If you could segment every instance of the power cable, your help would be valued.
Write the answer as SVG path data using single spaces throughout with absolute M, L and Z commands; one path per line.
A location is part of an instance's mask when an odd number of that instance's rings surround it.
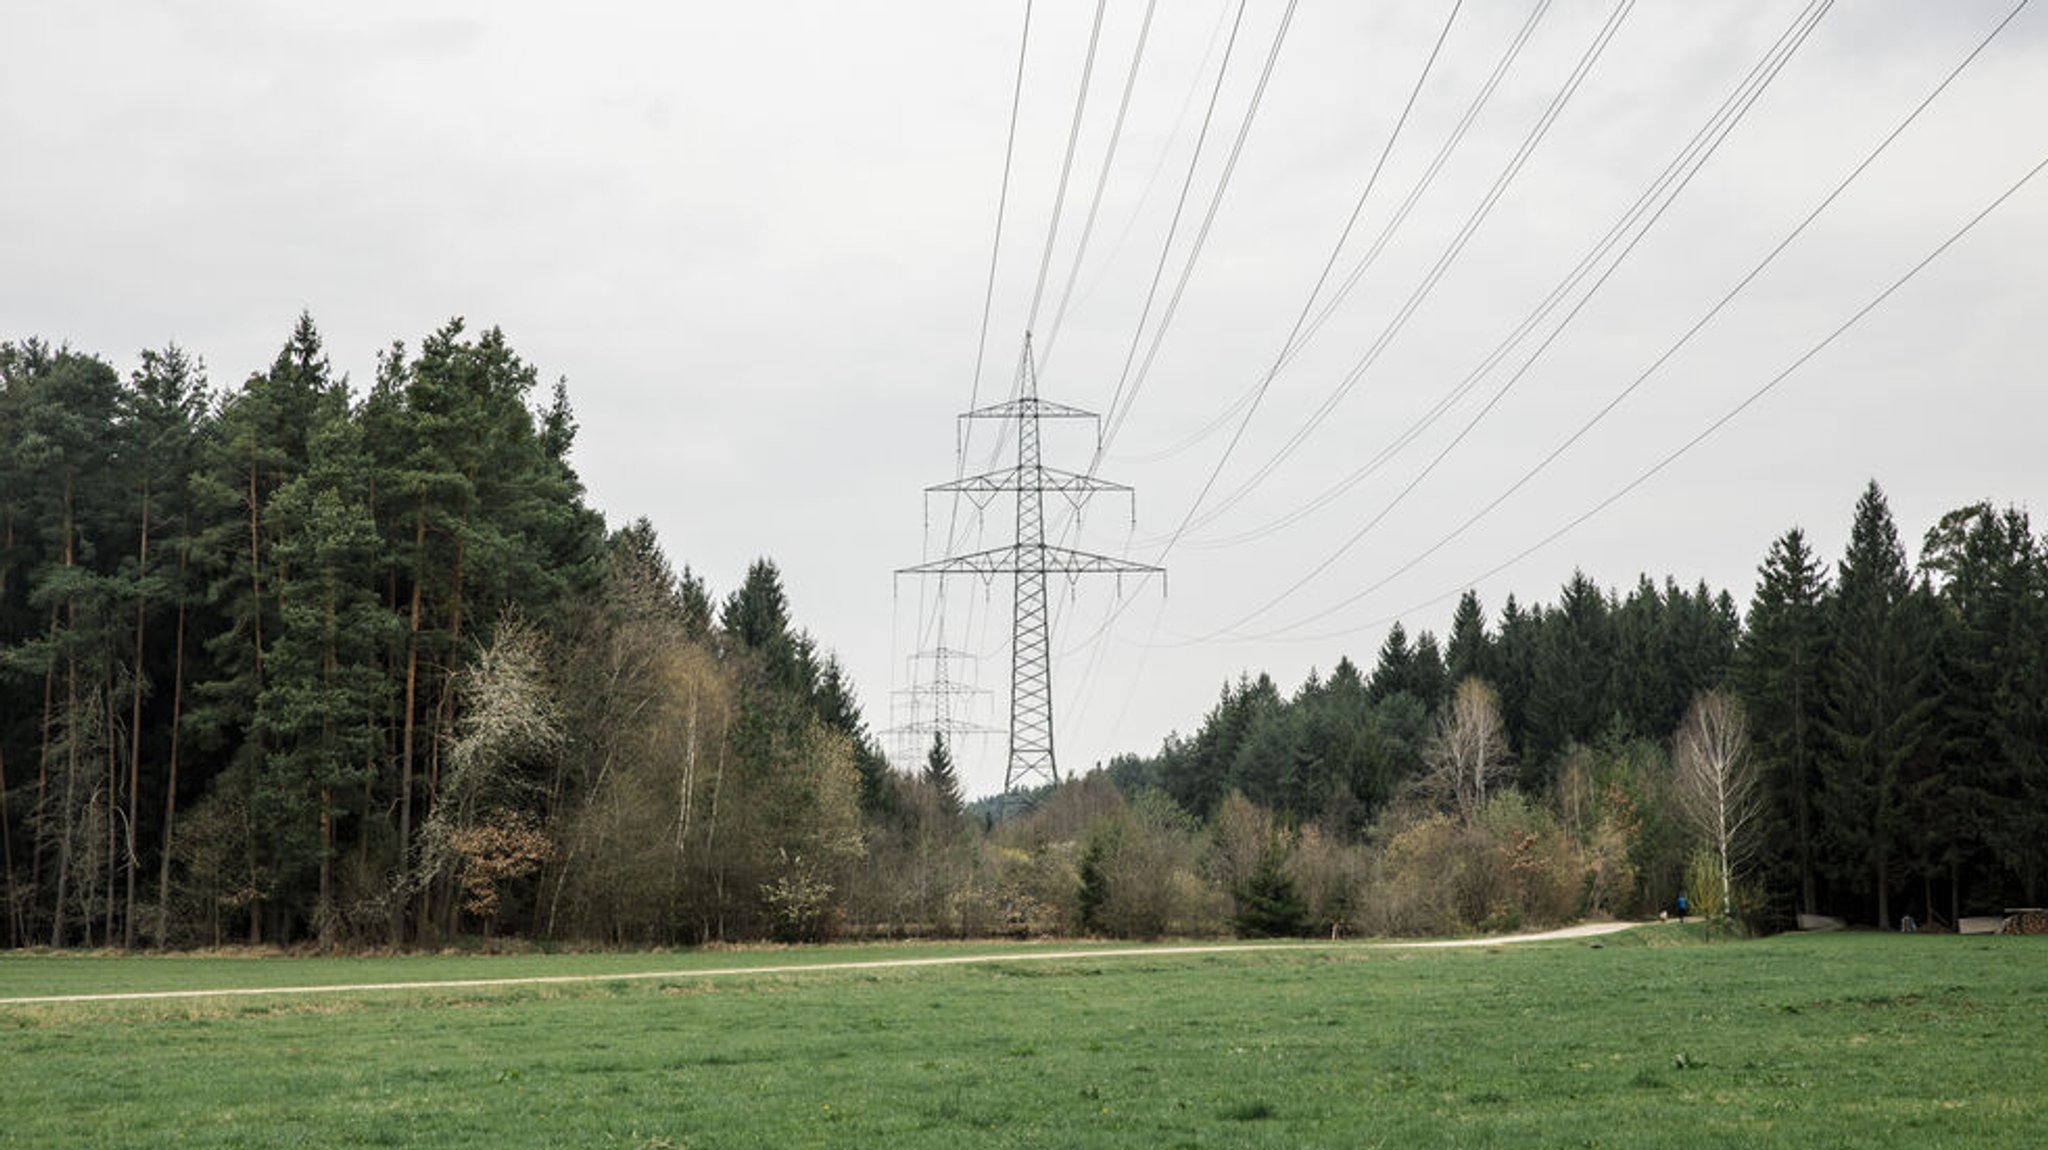
M 1039 368 L 1042 376 L 1047 367 L 1063 325 L 1096 223 L 1123 134 L 1131 101 L 1149 37 L 1158 0 L 1148 0 L 1127 72 L 1118 109 L 1110 134 L 1086 218 L 1054 316 L 1039 356 Z
M 1409 305 L 1384 331 L 1376 348 L 1384 346 L 1405 319 L 1428 293 L 1491 210 L 1597 62 L 1634 5 L 1634 0 L 1620 0 L 1586 48 L 1565 81 L 1472 213 L 1425 280 L 1409 297 Z M 1374 351 L 1353 370 L 1318 410 L 1309 423 L 1295 433 L 1286 447 L 1230 498 L 1237 499 L 1272 470 L 1296 446 L 1311 433 L 1362 374 L 1365 364 L 1378 353 Z M 1221 471 L 1221 462 L 1152 562 L 1160 566 L 1196 517 Z M 1249 410 L 1225 450 L 1225 462 L 1240 442 L 1252 414 Z M 1116 620 L 1116 616 L 1082 642 L 1093 642 Z M 1209 638 L 1228 632 L 1228 627 Z
M 1097 0 L 1081 77 L 1053 204 L 1052 214 L 1025 328 L 1027 332 L 1034 330 L 1050 267 L 1091 83 L 1107 0 Z
M 1205 426 L 1164 449 L 1144 455 L 1116 457 L 1119 463 L 1155 463 L 1178 456 L 1224 428 L 1247 406 L 1263 396 L 1275 375 L 1299 354 L 1378 256 L 1440 172 L 1531 37 L 1535 28 L 1550 6 L 1550 0 L 1539 0 L 1452 130 L 1391 218 L 1385 223 L 1365 256 L 1347 274 L 1340 289 L 1309 322 L 1307 314 L 1297 320 L 1270 370 Z M 1326 281 L 1365 201 L 1362 195 L 1329 265 L 1324 268 L 1317 287 Z M 1398 138 L 1421 85 L 1420 79 L 1389 140 L 1389 146 Z M 1366 189 L 1369 194 L 1387 157 L 1384 150 Z M 1445 28 L 1446 35 L 1459 10 L 1455 3 Z M 1436 48 L 1440 51 L 1444 38 L 1440 34 Z M 1430 70 L 1426 65 L 1422 77 L 1426 79 Z M 1200 520 L 1213 519 L 1214 511 Z
M 1284 358 L 1319 297 L 1403 132 L 1422 91 L 1433 72 L 1462 7 L 1462 0 L 1455 0 L 1438 34 L 1360 193 L 1327 259 L 1282 347 L 1280 357 Z M 1086 642 L 1095 649 L 1088 674 L 1083 678 L 1084 686 L 1091 686 L 1100 664 L 1102 645 L 1096 641 L 1113 624 L 1122 609 L 1113 605 L 1112 612 Z M 1224 461 L 1220 460 L 1202 491 L 1190 508 L 1189 517 L 1199 507 L 1202 497 L 1220 474 Z M 1254 401 L 1262 395 L 1281 366 L 1278 359 L 1251 397 Z M 1241 424 L 1226 453 L 1225 460 L 1243 433 L 1245 425 Z M 1186 529 L 1188 519 L 1184 517 L 1175 535 Z M 1154 638 L 1156 633 L 1162 611 L 1154 619 Z M 1130 699 L 1128 692 L 1121 709 L 1127 711 Z M 1093 691 L 1083 693 L 1083 699 L 1091 696 Z M 1143 649 L 1150 650 L 1150 640 Z
M 1098 449 L 1096 463 L 1116 437 L 1133 407 L 1175 317 L 1211 231 L 1260 108 L 1299 1 L 1289 0 L 1242 121 L 1168 304 L 1153 332 L 1152 340 L 1135 377 L 1131 380 L 1129 396 L 1120 412 L 1112 402 L 1103 443 Z
M 1654 361 L 1570 435 L 1505 489 L 1446 535 L 1382 579 L 1317 612 L 1276 630 L 1273 636 L 1296 630 L 1338 611 L 1375 592 L 1440 551 L 1517 493 L 1621 404 L 1713 320 L 1862 175 L 1981 54 L 2028 4 L 2029 0 L 2021 1 L 1781 240 Z M 1988 207 L 1959 232 L 1795 364 L 1795 368 L 1854 323 L 1992 210 Z M 1299 582 L 1289 591 L 1224 630 L 1231 631 L 1266 611 L 1300 587 Z M 2019 188 L 2017 184 L 1992 204 L 1993 208 Z
M 1124 366 L 1106 412 L 1113 419 L 1124 391 L 1172 249 L 1172 244 L 1193 185 L 1204 145 L 1211 126 L 1248 1 L 1239 0 L 1215 83 L 1197 136 L 1187 175 L 1174 209 Z
M 992 309 L 1014 152 L 1032 15 L 1032 0 L 1026 0 L 1012 105 L 1006 142 L 994 237 L 970 397 L 970 409 L 978 405 L 978 394 Z M 964 443 L 961 470 L 964 475 Z
M 1705 428 L 1605 498 L 1533 544 L 1477 576 L 1408 609 L 1411 614 L 1442 602 L 1503 572 L 1587 522 L 1643 485 L 1746 411 L 1867 316 L 2023 188 L 2048 168 L 2046 155 L 2027 172 L 1914 265 L 1797 358 Z M 1352 628 L 1299 637 L 1299 641 L 1323 641 L 1386 625 L 1402 617 L 1394 615 Z M 1416 561 L 1436 552 L 1433 547 Z M 1388 581 L 1384 580 L 1369 590 L 1377 590 Z M 1413 567 L 1410 562 L 1397 575 Z
M 1222 508 L 1233 506 L 1267 478 L 1321 426 L 1397 336 L 1430 295 L 1498 203 L 1603 54 L 1636 0 L 1620 0 L 1575 66 L 1565 82 L 1449 244 L 1360 360 L 1351 368 L 1301 427 L 1291 434 L 1282 447 L 1222 501 Z
M 1453 448 L 1535 364 L 1632 253 L 1753 106 L 1832 5 L 1832 0 L 1814 0 L 1657 177 L 1562 280 L 1458 383 L 1396 437 L 1356 469 L 1297 508 L 1261 526 L 1231 536 L 1186 543 L 1197 550 L 1234 546 L 1264 538 L 1300 521 L 1343 496 L 1380 469 L 1451 410 L 1546 320 L 1624 237 L 1634 234 L 1566 316 L 1451 444 Z

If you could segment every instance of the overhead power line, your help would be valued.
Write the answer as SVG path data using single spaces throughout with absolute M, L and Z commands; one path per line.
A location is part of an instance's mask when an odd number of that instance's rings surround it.
M 1485 222 L 1605 52 L 1636 0 L 1620 0 L 1580 57 L 1568 77 L 1436 261 L 1366 351 L 1300 427 L 1234 491 L 1224 497 L 1222 507 L 1232 506 L 1273 474 L 1323 424 L 1402 331 Z
M 1192 189 L 1201 156 L 1229 68 L 1248 0 L 1239 0 L 1226 43 L 1222 60 L 1197 136 L 1187 175 L 1183 182 L 1151 280 L 1123 369 L 1106 411 L 1113 426 L 1148 319 L 1158 292 L 1185 207 Z
M 1045 243 L 1026 323 L 1026 331 L 1035 330 L 1040 306 L 1049 273 L 1071 172 L 1088 98 L 1107 0 L 1097 0 L 1067 141 L 1062 161 Z
M 1574 306 L 1447 445 L 1396 497 L 1288 591 L 1298 589 L 1354 546 L 1447 457 L 1539 361 L 1641 243 L 1769 87 L 1832 5 L 1832 0 L 1814 0 L 1787 29 L 1673 159 L 1559 283 L 1466 376 L 1390 442 L 1347 475 L 1302 504 L 1262 526 L 1230 537 L 1188 544 L 1197 548 L 1231 546 L 1260 539 L 1302 520 L 1348 492 L 1383 467 L 1445 415 L 1521 345 L 1622 242 L 1627 239 Z
M 1045 347 L 1040 359 L 1041 372 L 1049 364 L 1069 306 L 1098 218 L 1101 205 L 1126 124 L 1130 104 L 1148 41 L 1158 0 L 1147 1 L 1119 103 L 1082 230 L 1045 342 Z
M 1509 558 L 1451 589 L 1410 607 L 1406 613 L 1417 612 L 1461 594 L 1463 590 L 1498 575 L 1561 538 L 1614 505 L 1683 457 L 1754 405 L 1853 328 L 2048 168 L 2046 156 L 1927 254 L 1808 349 L 1706 427 L 1587 510 Z M 1392 615 L 1360 626 L 1298 638 L 1321 642 L 1389 624 L 1402 616 Z
M 1974 63 L 2029 2 L 2022 0 L 1919 102 L 1798 223 L 1668 347 L 1587 420 L 1498 495 L 1425 550 L 1380 579 L 1324 609 L 1279 629 L 1283 632 L 1301 628 L 1338 611 L 1379 590 L 1453 542 L 1515 494 L 1573 446 L 1657 372 L 1710 323 L 1860 178 L 1953 82 Z M 1278 598 L 1232 626 L 1231 630 L 1276 605 Z
M 1018 61 L 1008 128 L 984 305 L 978 340 L 969 405 L 970 409 L 978 405 L 979 388 L 985 356 L 1007 204 L 1032 18 L 1032 0 L 1026 0 L 1018 53 Z M 965 473 L 965 446 L 963 440 L 956 471 Z
M 1369 175 L 1311 289 L 1274 365 L 1250 398 L 1255 403 L 1273 379 L 1324 287 L 1377 184 L 1390 155 L 1398 142 L 1420 95 L 1435 67 L 1462 7 L 1462 0 L 1455 0 L 1431 48 L 1388 137 L 1383 144 Z M 1093 648 L 1089 667 L 1083 679 L 1084 687 L 1091 688 L 1099 673 L 1104 645 L 1095 642 L 1114 622 L 1123 607 L 1120 601 L 1111 605 L 1111 613 L 1087 641 Z M 1217 477 L 1245 428 L 1241 423 L 1236 434 L 1202 490 L 1171 537 L 1177 540 Z M 1121 710 L 1127 710 L 1130 698 L 1128 693 Z M 1154 616 L 1154 638 L 1160 616 Z M 1092 697 L 1092 691 L 1084 689 L 1083 698 Z M 1521 40 L 1525 40 L 1529 25 L 1525 26 Z
M 1143 361 L 1131 382 L 1129 396 L 1119 412 L 1113 402 L 1103 446 L 1097 453 L 1098 462 L 1103 451 L 1118 436 L 1155 361 L 1161 345 L 1173 322 L 1212 229 L 1259 111 L 1296 11 L 1298 0 L 1289 0 L 1281 19 L 1237 134 L 1233 142 L 1201 223 L 1193 240 L 1180 276 L 1158 323 Z

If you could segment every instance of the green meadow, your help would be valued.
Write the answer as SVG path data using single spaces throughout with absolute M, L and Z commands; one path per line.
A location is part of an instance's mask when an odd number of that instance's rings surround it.
M 1867 935 L 1705 942 L 1695 929 L 1654 925 L 1603 939 L 1430 951 L 1351 946 L 705 976 L 686 971 L 1000 952 L 995 946 L 869 948 L 674 954 L 332 959 L 153 958 L 28 955 L 0 957 L 0 996 L 675 971 L 662 977 L 496 988 L 422 988 L 329 994 L 0 1005 L 0 1145 L 61 1147 L 489 1146 L 752 1147 L 1651 1147 L 2038 1146 L 2048 1115 L 2048 939 Z

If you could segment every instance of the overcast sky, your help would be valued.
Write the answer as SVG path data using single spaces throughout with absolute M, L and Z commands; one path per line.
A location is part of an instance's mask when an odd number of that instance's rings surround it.
M 1169 327 L 1166 315 L 1287 7 L 1234 0 L 1160 2 L 1089 244 L 1075 257 L 1145 8 L 1141 0 L 1110 0 L 1064 208 L 1054 202 L 1095 5 L 1041 0 L 1033 15 L 1001 248 L 994 244 L 1023 9 L 1017 2 L 9 4 L 0 23 L 0 340 L 39 334 L 132 366 L 140 349 L 182 343 L 226 386 L 267 364 L 304 308 L 358 389 L 392 339 L 413 343 L 453 315 L 499 327 L 546 379 L 566 376 L 582 427 L 575 463 L 610 523 L 649 516 L 672 555 L 727 592 L 761 554 L 780 564 L 797 618 L 846 661 L 874 727 L 888 727 L 916 650 L 936 643 L 935 589 L 891 573 L 942 551 L 952 508 L 920 491 L 956 475 L 956 413 L 1010 393 L 1026 324 L 1035 326 L 1047 398 L 1103 412 L 1128 405 L 1099 473 L 1137 488 L 1136 513 L 1104 496 L 1069 542 L 1170 568 L 1164 584 L 1056 583 L 1056 729 L 1066 771 L 1194 729 L 1225 679 L 1265 668 L 1287 689 L 1347 653 L 1367 668 L 1391 618 L 1442 632 L 1459 589 L 1548 602 L 1575 568 L 1624 589 L 1643 571 L 1748 594 L 1768 543 L 1796 524 L 1833 560 L 1864 482 L 1883 482 L 1910 547 L 1942 511 L 1981 498 L 2048 508 L 2048 176 L 2025 185 L 1946 252 L 1695 448 L 1557 541 L 1515 558 L 1602 502 L 1763 389 L 2048 157 L 2048 4 L 2029 7 L 1791 244 L 1658 369 L 1649 368 L 1796 227 L 2013 8 L 2011 0 L 1844 2 L 1829 12 L 1693 178 L 1593 294 L 1586 278 L 1492 371 L 1461 387 L 1634 204 L 1801 14 L 1793 2 L 1635 5 L 1503 190 L 1490 192 L 1617 8 L 1589 0 L 1554 1 L 1404 221 L 1384 232 L 1529 19 L 1533 5 L 1471 0 L 1456 15 L 1321 301 L 1385 233 L 1380 253 L 1244 416 L 1303 310 L 1451 10 L 1448 2 L 1301 2 Z M 1007 722 L 1009 587 L 962 580 L 946 591 L 945 643 L 979 653 L 980 722 Z M 1638 378 L 1637 389 L 1498 508 L 1432 552 Z M 1006 503 L 959 517 L 956 549 L 1000 545 L 1013 529 Z M 1096 445 L 1085 429 L 1048 428 L 1047 463 L 1086 470 Z M 971 791 L 1001 783 L 1001 737 L 960 748 Z M 1200 155 L 1194 148 L 1227 43 L 1230 56 Z M 992 250 L 999 253 L 985 355 L 978 348 Z M 970 439 L 966 469 L 988 468 L 997 440 Z M 1035 325 L 1041 255 L 1059 223 Z M 1334 485 L 1409 439 L 1351 487 Z

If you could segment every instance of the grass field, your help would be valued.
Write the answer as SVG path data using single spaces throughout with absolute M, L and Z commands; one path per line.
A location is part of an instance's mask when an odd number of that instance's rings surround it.
M 336 1146 L 909 1147 L 2036 1146 L 2048 1135 L 2048 941 L 2030 938 L 1845 935 L 1706 944 L 1679 927 L 1654 926 L 1602 940 L 1455 951 L 1273 950 L 1202 956 L 1094 957 L 981 965 L 607 981 L 538 987 L 0 1006 L 0 1146 Z M 0 995 L 697 969 L 989 951 L 988 947 L 860 948 L 706 954 L 287 960 L 0 957 Z

